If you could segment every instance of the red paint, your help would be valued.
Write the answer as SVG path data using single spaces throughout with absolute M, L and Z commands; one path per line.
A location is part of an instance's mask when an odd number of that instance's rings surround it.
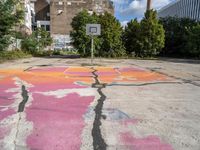
M 0 121 L 8 117 L 9 116 L 10 116 L 16 113 L 12 108 L 8 108 L 8 109 L 4 111 L 0 110 Z
M 85 76 L 92 77 L 93 76 L 91 72 L 65 72 L 65 74 L 73 77 L 73 76 L 77 77 L 76 76 L 82 77 Z
M 1 121 L 16 113 L 15 108 L 13 108 L 9 105 L 11 105 L 15 102 L 14 95 L 17 93 L 13 92 L 8 92 L 9 88 L 10 89 L 18 87 L 14 84 L 14 81 L 10 78 L 5 78 L 5 80 L 0 80 L 0 121 Z M 0 139 L 3 139 L 11 130 L 12 129 L 8 126 L 5 127 L 5 126 L 0 125 Z
M 83 116 L 86 112 L 89 105 L 94 99 L 94 96 L 88 97 L 81 97 L 77 94 L 74 93 L 60 99 L 56 99 L 55 97 L 49 96 L 45 96 L 38 94 L 33 94 L 33 98 L 34 100 L 29 108 L 26 109 L 27 119 L 28 121 L 32 121 L 34 127 L 33 132 L 27 139 L 28 148 L 33 149 L 52 150 L 57 149 L 61 150 L 72 149 L 80 149 L 81 143 L 81 135 L 84 125 L 84 120 Z
M 57 83 L 52 83 L 54 84 L 50 83 L 45 83 L 43 84 L 34 84 L 34 87 L 33 87 L 29 89 L 33 92 L 44 92 L 53 91 L 61 89 L 68 89 L 77 88 L 75 89 L 82 88 L 86 88 L 86 86 L 81 86 L 77 84 L 78 85 L 74 84 L 70 83 L 72 84 L 65 83 L 67 84 Z
M 131 133 L 125 132 L 127 133 L 121 133 L 120 137 L 124 145 L 126 145 L 128 149 L 133 150 L 173 150 L 172 146 L 168 144 L 166 144 L 162 142 L 161 141 L 157 136 L 150 135 L 150 136 L 143 138 L 139 138 L 133 137 Z
M 44 68 L 45 67 L 41 68 L 34 68 L 29 70 L 29 72 L 63 72 L 68 68 L 66 67 L 52 67 L 48 68 L 50 67 Z
M 10 79 L 2 80 L 0 83 L 1 84 L 0 89 L 0 121 L 11 115 L 15 113 L 15 112 L 12 107 L 11 109 L 9 106 L 15 102 L 14 95 L 17 93 L 13 92 L 8 92 L 8 90 L 12 88 L 16 88 L 16 84 L 15 86 L 14 81 L 9 78 Z M 6 110 L 4 109 L 7 108 Z M 2 81 L 2 85 L 1 83 Z
M 100 76 L 109 76 L 118 75 L 118 73 L 116 72 L 97 72 L 97 75 Z

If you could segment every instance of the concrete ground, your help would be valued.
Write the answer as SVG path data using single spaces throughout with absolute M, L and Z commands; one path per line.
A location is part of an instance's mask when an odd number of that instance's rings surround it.
M 144 60 L 131 60 L 122 59 L 118 60 L 110 59 L 95 59 L 95 66 L 90 66 L 90 59 L 43 58 L 29 58 L 0 64 L 0 150 L 76 150 L 80 149 L 85 150 L 160 150 L 200 150 L 200 61 L 174 59 Z

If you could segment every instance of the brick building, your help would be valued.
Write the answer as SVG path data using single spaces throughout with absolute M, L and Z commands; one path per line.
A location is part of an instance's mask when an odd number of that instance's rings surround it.
M 42 27 L 49 31 L 54 40 L 54 47 L 63 47 L 67 46 L 70 42 L 70 38 L 69 35 L 72 28 L 71 27 L 72 18 L 78 13 L 84 9 L 88 10 L 89 14 L 90 13 L 96 12 L 98 14 L 102 14 L 106 11 L 112 14 L 114 14 L 114 10 L 113 3 L 109 0 L 32 0 L 30 1 L 34 4 L 35 14 L 35 15 L 32 20 L 33 22 L 33 29 L 37 27 Z

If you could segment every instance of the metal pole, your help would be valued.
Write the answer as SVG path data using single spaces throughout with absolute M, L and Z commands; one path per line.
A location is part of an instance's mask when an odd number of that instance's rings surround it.
M 91 36 L 91 63 L 93 66 L 94 53 L 94 43 L 93 45 L 94 41 L 93 36 Z
M 150 10 L 151 8 L 151 0 L 147 0 L 147 10 Z

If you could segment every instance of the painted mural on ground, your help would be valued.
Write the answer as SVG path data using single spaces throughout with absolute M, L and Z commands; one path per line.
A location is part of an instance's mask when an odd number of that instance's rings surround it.
M 106 86 L 110 86 L 119 84 L 135 84 L 159 82 L 167 82 L 171 80 L 163 75 L 138 68 L 123 68 L 101 67 L 40 67 L 34 67 L 26 70 L 14 69 L 0 70 L 0 150 L 25 149 L 49 150 L 60 149 L 58 150 L 74 149 L 80 149 L 82 142 L 81 135 L 87 120 L 97 119 L 96 120 L 98 124 L 101 118 L 97 118 L 98 110 L 94 111 L 100 104 L 96 106 L 95 102 L 98 92 L 103 96 L 102 87 L 98 88 L 92 88 L 92 84 L 105 84 Z M 167 150 L 171 149 L 171 146 L 160 141 L 159 137 L 151 136 L 141 139 L 136 138 L 130 133 L 119 133 L 119 141 L 123 145 L 128 145 L 128 149 L 147 149 L 148 142 L 153 143 L 152 148 Z M 100 110 L 99 111 L 103 119 L 107 119 L 109 121 L 115 121 L 124 127 L 128 124 L 134 125 L 137 121 L 137 118 L 131 118 L 126 113 L 116 109 L 103 108 L 103 102 Z M 101 134 L 100 131 L 93 134 L 100 134 Z M 91 132 L 91 136 L 93 135 L 92 130 Z M 93 146 L 95 146 L 94 141 L 93 142 Z

